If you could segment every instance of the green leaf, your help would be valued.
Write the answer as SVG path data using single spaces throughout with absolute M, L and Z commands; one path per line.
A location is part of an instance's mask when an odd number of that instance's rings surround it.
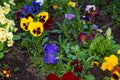
M 0 50 L 1 52 L 4 48 L 4 43 L 0 43 Z
M 61 33 L 61 30 L 53 30 L 50 32 L 55 33 Z
M 14 35 L 13 38 L 13 40 L 20 40 L 21 36 L 20 38 L 20 35 Z
M 42 45 L 44 45 L 49 39 L 49 37 L 45 37 L 42 41 Z
M 0 58 L 1 60 L 4 56 L 4 53 L 2 52 L 0 52 Z
M 10 51 L 8 50 L 4 50 L 3 53 L 8 53 Z
M 106 38 L 110 40 L 112 38 L 111 33 L 111 31 L 112 33 L 111 28 L 108 28 L 106 32 Z
M 92 75 L 88 75 L 87 78 L 87 80 L 95 80 L 95 77 Z

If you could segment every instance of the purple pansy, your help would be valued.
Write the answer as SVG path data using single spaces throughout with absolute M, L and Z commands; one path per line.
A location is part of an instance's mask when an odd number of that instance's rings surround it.
M 81 16 L 80 19 L 84 21 L 89 21 L 89 17 L 87 16 Z
M 72 19 L 76 16 L 73 14 L 65 14 L 65 18 L 68 19 Z
M 55 45 L 57 44 L 45 44 L 43 50 L 44 53 L 46 54 L 51 53 L 57 55 L 58 55 L 58 46 Z
M 87 37 L 86 33 L 83 32 L 79 34 L 78 37 L 78 41 L 81 42 L 85 41 Z
M 54 64 L 52 65 L 57 64 L 58 60 L 58 58 L 56 58 L 56 57 L 51 54 L 53 53 L 48 53 L 50 54 L 45 54 L 43 58 L 43 61 L 48 64 Z
M 86 39 L 86 40 L 90 40 L 94 38 L 95 36 L 95 34 L 94 33 L 90 33 L 90 34 Z

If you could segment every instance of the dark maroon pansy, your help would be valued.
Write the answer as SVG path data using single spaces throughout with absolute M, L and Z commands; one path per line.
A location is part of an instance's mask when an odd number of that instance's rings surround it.
M 95 34 L 94 33 L 90 33 L 90 35 L 85 39 L 88 40 L 92 40 L 95 36 Z
M 74 71 L 77 72 L 82 72 L 83 67 L 82 66 L 77 59 L 73 61 L 70 63 L 71 64 L 69 65 L 74 67 Z
M 43 24 L 45 30 L 50 29 L 51 25 L 51 24 L 53 20 L 50 16 L 47 21 Z
M 89 21 L 89 17 L 87 16 L 81 16 L 80 19 L 84 21 Z
M 81 42 L 85 41 L 87 37 L 86 33 L 83 33 L 83 32 L 79 34 L 78 37 L 78 41 Z
M 80 80 L 80 78 L 79 77 L 74 75 L 72 72 L 68 71 L 67 73 L 63 74 L 62 79 L 63 80 Z
M 60 80 L 60 78 L 56 75 L 52 73 L 50 73 L 46 78 L 46 80 Z

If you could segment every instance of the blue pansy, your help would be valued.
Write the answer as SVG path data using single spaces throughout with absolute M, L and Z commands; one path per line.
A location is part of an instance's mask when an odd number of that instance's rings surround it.
M 37 2 L 35 1 L 37 0 L 33 0 L 32 3 L 33 6 L 39 9 L 40 8 L 40 4 Z
M 93 24 L 93 30 L 97 30 L 98 28 L 99 27 L 95 24 Z
M 23 11 L 21 15 L 20 14 L 20 18 L 24 18 L 26 15 L 26 11 Z
M 43 50 L 44 53 L 46 54 L 51 53 L 57 55 L 58 55 L 58 46 L 57 48 L 56 44 L 45 44 Z
M 31 7 L 31 9 L 30 13 L 34 14 L 38 14 L 39 12 L 38 8 L 34 7 Z
M 49 54 L 45 54 L 43 58 L 43 61 L 48 64 L 54 64 L 52 65 L 57 64 L 58 60 L 58 58 L 57 58 L 50 53 Z

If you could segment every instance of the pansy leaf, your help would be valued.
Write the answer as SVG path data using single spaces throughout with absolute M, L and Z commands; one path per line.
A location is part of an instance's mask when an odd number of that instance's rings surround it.
M 2 52 L 0 52 L 0 58 L 1 60 L 4 56 L 4 53 Z
M 49 37 L 45 37 L 42 41 L 42 45 L 44 45 L 49 39 Z
M 14 35 L 13 38 L 13 40 L 19 40 L 21 37 L 18 35 Z
M 4 43 L 0 43 L 0 50 L 1 52 L 4 48 Z
M 50 32 L 55 33 L 61 33 L 61 30 L 53 30 Z

